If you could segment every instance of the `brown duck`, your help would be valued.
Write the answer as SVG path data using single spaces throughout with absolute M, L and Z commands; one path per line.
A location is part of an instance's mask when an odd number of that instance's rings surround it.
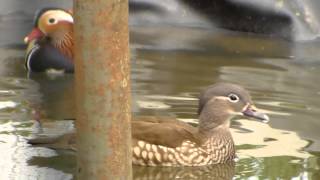
M 132 156 L 133 164 L 145 166 L 199 166 L 223 163 L 231 161 L 235 158 L 235 149 L 233 139 L 229 130 L 230 120 L 234 115 L 242 115 L 255 118 L 265 122 L 269 120 L 268 116 L 262 113 L 258 112 L 254 105 L 248 92 L 238 85 L 226 83 L 219 83 L 209 87 L 200 94 L 198 111 L 199 115 L 199 126 L 195 127 L 183 122 L 173 119 L 153 117 L 144 117 L 132 120 Z M 71 146 L 75 143 L 74 138 L 74 134 L 69 134 L 56 140 L 31 140 L 30 144 L 47 144 L 48 147 L 55 148 L 62 148 L 66 145 Z

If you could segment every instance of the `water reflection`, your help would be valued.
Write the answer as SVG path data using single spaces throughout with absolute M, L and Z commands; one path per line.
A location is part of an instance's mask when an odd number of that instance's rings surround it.
M 223 165 L 194 168 L 156 168 L 134 167 L 134 175 L 135 179 L 166 179 L 170 177 L 178 179 L 210 179 L 214 178 L 231 179 L 288 179 L 292 178 L 309 179 L 320 179 L 319 171 L 320 167 L 320 133 L 319 129 L 320 103 L 320 88 L 317 77 L 320 72 L 319 54 L 319 42 L 303 43 L 295 43 L 245 34 L 238 34 L 222 31 L 217 29 L 211 31 L 194 28 L 185 28 L 169 27 L 165 28 L 139 27 L 132 26 L 131 30 L 132 66 L 132 77 L 133 109 L 134 115 L 156 115 L 173 116 L 185 121 L 196 124 L 196 112 L 198 92 L 210 84 L 221 81 L 226 81 L 240 84 L 249 89 L 257 106 L 270 111 L 271 120 L 269 124 L 263 124 L 247 120 L 237 120 L 232 123 L 232 131 L 238 151 L 239 160 L 234 167 L 229 165 Z M 72 179 L 75 166 L 75 154 L 71 151 L 57 151 L 42 147 L 32 147 L 26 143 L 26 138 L 41 137 L 57 137 L 73 130 L 73 121 L 65 121 L 74 118 L 74 94 L 73 75 L 63 75 L 27 74 L 23 67 L 23 50 L 20 45 L 16 46 L 8 46 L 0 48 L 0 120 L 0 179 Z M 39 127 L 34 119 L 41 120 L 43 126 Z
M 41 94 L 41 102 L 39 105 L 45 114 L 42 115 L 42 118 L 57 119 L 74 119 L 75 110 L 74 89 L 74 83 L 73 85 L 74 76 L 69 74 L 57 74 L 35 73 L 29 73 L 27 78 L 39 84 L 39 94 Z
M 306 159 L 298 158 L 290 156 L 275 156 L 277 157 L 257 158 L 253 158 L 241 160 L 237 164 L 236 171 L 238 172 L 234 179 L 275 179 L 317 179 L 320 177 L 317 169 L 310 168 L 310 162 L 314 162 L 317 158 L 314 157 Z M 319 167 L 319 163 L 315 166 Z M 315 167 L 313 163 L 312 167 Z M 277 164 L 277 166 L 274 165 Z
M 159 168 L 153 167 L 148 167 L 134 166 L 133 177 L 134 180 L 154 180 L 175 179 L 188 179 L 192 180 L 192 179 L 196 180 L 200 179 L 206 180 L 204 179 L 230 180 L 233 178 L 235 171 L 235 166 L 234 162 L 229 164 L 225 164 L 215 165 L 200 167 L 163 167 Z
M 72 174 L 67 174 L 55 169 L 51 168 L 41 168 L 38 166 L 29 165 L 28 161 L 34 157 L 54 157 L 58 154 L 53 150 L 47 148 L 39 147 L 30 147 L 30 145 L 26 143 L 25 137 L 29 136 L 32 132 L 32 122 L 23 122 L 5 121 L 1 121 L 0 126 L 1 133 L 0 134 L 0 152 L 1 156 L 0 161 L 0 179 L 72 179 Z

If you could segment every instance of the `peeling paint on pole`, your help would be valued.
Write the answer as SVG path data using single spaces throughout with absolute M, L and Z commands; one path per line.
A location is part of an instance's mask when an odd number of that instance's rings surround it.
M 77 117 L 76 124 L 77 128 L 78 160 L 78 166 L 77 179 L 131 179 L 131 137 L 130 120 L 131 116 L 130 105 L 130 82 L 128 22 L 128 0 L 93 0 L 89 1 L 85 0 L 74 0 L 74 6 L 75 26 L 74 30 L 75 48 L 75 65 L 77 108 Z

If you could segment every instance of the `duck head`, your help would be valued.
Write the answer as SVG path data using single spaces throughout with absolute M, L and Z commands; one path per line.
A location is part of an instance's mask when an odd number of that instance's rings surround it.
M 222 127 L 229 128 L 230 124 L 230 118 L 236 115 L 240 115 L 254 118 L 263 122 L 269 122 L 269 117 L 265 114 L 259 111 L 254 105 L 251 98 L 250 93 L 240 86 L 235 84 L 227 83 L 218 83 L 210 86 L 200 94 L 199 101 L 199 107 L 198 112 L 200 115 L 199 119 L 200 119 L 199 125 L 200 129 L 205 130 L 209 130 L 214 129 L 218 127 Z
M 72 12 L 57 8 L 45 8 L 36 13 L 34 20 L 34 27 L 32 31 L 26 36 L 24 40 L 26 44 L 31 44 L 35 42 L 39 44 L 45 44 L 50 45 L 57 49 L 60 53 L 66 57 L 71 61 L 73 61 L 73 21 Z
M 24 38 L 24 43 L 28 43 L 35 39 L 42 39 L 43 37 L 47 37 L 52 39 L 55 40 L 59 40 L 63 39 L 64 34 L 70 31 L 70 27 L 72 30 L 73 22 L 73 18 L 71 13 L 65 10 L 57 8 L 44 8 L 36 13 L 34 20 L 34 27 L 30 33 Z

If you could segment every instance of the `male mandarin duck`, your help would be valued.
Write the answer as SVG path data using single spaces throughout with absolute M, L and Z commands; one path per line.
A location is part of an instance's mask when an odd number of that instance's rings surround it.
M 53 69 L 56 70 L 64 70 L 64 72 L 74 72 L 73 55 L 73 18 L 71 12 L 63 9 L 57 8 L 44 8 L 36 13 L 34 20 L 34 27 L 30 33 L 26 36 L 24 40 L 28 45 L 25 60 L 25 65 L 27 70 L 35 72 L 42 72 Z
M 132 158 L 133 164 L 145 166 L 200 166 L 230 162 L 235 158 L 235 149 L 233 139 L 229 129 L 230 125 L 230 119 L 235 115 L 242 115 L 255 118 L 264 122 L 269 120 L 268 116 L 264 113 L 258 112 L 253 103 L 249 94 L 245 89 L 238 85 L 227 83 L 219 83 L 210 86 L 200 94 L 199 101 L 199 126 L 195 127 L 183 122 L 174 119 L 151 117 L 139 118 L 132 120 Z M 55 140 L 34 139 L 29 141 L 32 144 L 41 144 L 53 148 L 63 148 L 67 146 L 75 148 L 75 134 L 67 134 Z

